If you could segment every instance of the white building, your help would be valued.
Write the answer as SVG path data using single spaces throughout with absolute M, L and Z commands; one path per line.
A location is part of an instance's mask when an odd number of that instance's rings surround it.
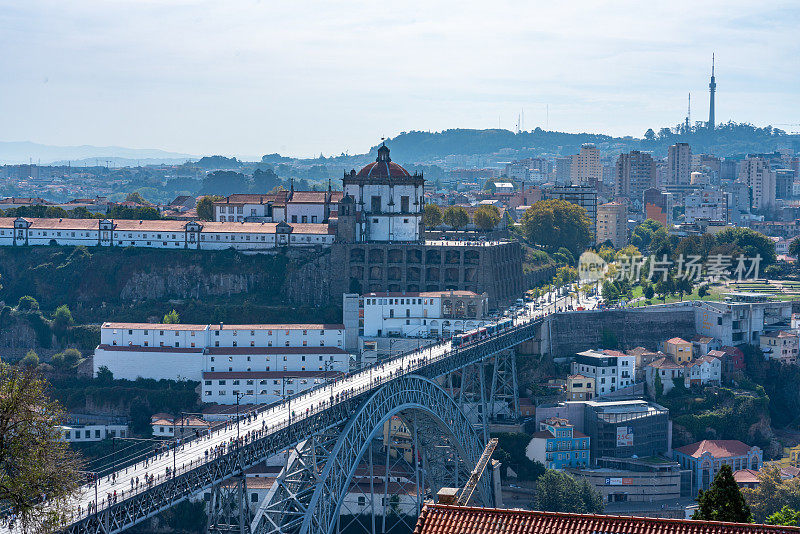
M 408 337 L 447 337 L 455 333 L 471 330 L 485 324 L 488 312 L 488 297 L 486 293 L 480 295 L 471 291 L 438 291 L 436 292 L 371 293 L 360 296 L 353 294 L 345 294 L 343 298 L 345 314 L 344 322 L 349 328 L 358 327 L 358 336 L 365 337 L 403 336 Z M 358 306 L 349 304 L 358 300 Z
M 234 194 L 214 203 L 214 220 L 220 222 L 286 222 L 294 224 L 299 223 L 326 223 L 332 215 L 336 215 L 337 203 L 342 197 L 342 191 L 332 191 L 329 186 L 328 191 L 295 191 L 293 187 L 288 191 L 280 191 L 275 193 L 255 194 Z
M 579 154 L 571 156 L 570 176 L 572 185 L 581 186 L 586 186 L 594 188 L 603 181 L 603 167 L 600 160 L 600 153 L 594 144 L 590 143 L 582 144 Z
M 118 378 L 134 380 L 138 377 L 158 379 L 194 380 L 201 381 L 204 372 L 327 371 L 344 372 L 349 371 L 349 355 L 344 349 L 344 326 L 327 324 L 200 325 L 133 323 L 104 323 L 101 328 L 101 344 L 95 349 L 94 372 L 104 365 Z
M 149 248 L 222 250 L 232 248 L 237 250 L 266 251 L 282 247 L 330 246 L 335 238 L 329 231 L 327 224 L 297 223 L 211 222 L 167 220 L 53 219 L 19 217 L 19 218 L 0 218 L 0 246 L 74 245 L 95 246 L 142 247 Z
M 688 224 L 694 224 L 697 219 L 702 219 L 710 221 L 720 221 L 727 224 L 728 220 L 728 205 L 727 200 L 728 196 L 724 191 L 700 190 L 686 197 L 684 201 L 685 208 L 684 221 Z
M 722 363 L 720 359 L 710 355 L 706 355 L 695 359 L 685 365 L 686 369 L 685 378 L 689 386 L 698 385 L 705 385 L 709 384 L 718 385 L 721 383 L 722 368 Z
M 151 422 L 152 432 L 155 437 L 174 437 L 193 436 L 196 431 L 205 431 L 211 428 L 212 424 L 200 418 L 192 416 L 177 417 L 179 418 L 167 417 L 152 417 Z
M 221 404 L 235 404 L 238 396 L 241 404 L 267 404 L 279 401 L 295 394 L 320 385 L 342 376 L 342 372 L 319 370 L 310 371 L 302 370 L 287 371 L 217 372 L 204 372 L 201 387 L 201 398 L 203 402 L 213 402 Z
M 128 426 L 125 424 L 74 424 L 67 424 L 60 426 L 62 440 L 69 442 L 96 442 L 108 438 L 114 437 L 125 438 L 128 434 Z
M 630 356 L 618 351 L 608 350 L 599 351 L 593 350 L 588 350 L 577 354 L 572 364 L 572 374 L 580 374 L 595 380 L 595 395 L 601 396 L 632 385 L 634 381 L 635 367 L 635 356 Z
M 401 166 L 391 161 L 388 147 L 384 145 L 379 147 L 376 161 L 362 168 L 357 174 L 355 170 L 345 174 L 343 179 L 344 195 L 352 199 L 355 209 L 354 214 L 347 214 L 347 217 L 355 217 L 356 232 L 355 241 L 401 242 L 418 241 L 422 239 L 423 186 L 424 180 L 421 174 L 412 175 Z M 343 224 L 342 214 L 339 214 L 339 225 Z
M 797 364 L 799 340 L 797 333 L 789 331 L 777 331 L 760 335 L 760 346 L 765 358 L 777 360 L 788 365 L 793 365 Z
M 778 330 L 780 325 L 790 324 L 791 316 L 791 302 L 768 301 L 771 295 L 751 293 L 730 293 L 726 302 L 694 301 L 696 333 L 718 339 L 722 346 L 735 346 L 744 343 L 758 345 L 760 335 L 766 331 Z
M 667 171 L 667 184 L 690 184 L 692 155 L 691 146 L 687 143 L 676 143 L 675 145 L 671 145 L 668 150 Z
M 769 162 L 765 158 L 759 157 L 748 156 L 742 163 L 739 169 L 737 181 L 747 183 L 751 191 L 752 209 L 757 210 L 761 210 L 771 208 L 775 206 L 776 196 L 776 174 L 771 168 Z

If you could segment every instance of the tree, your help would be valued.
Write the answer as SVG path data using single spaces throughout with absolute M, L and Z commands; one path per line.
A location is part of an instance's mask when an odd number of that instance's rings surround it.
M 636 247 L 641 251 L 652 252 L 650 246 L 657 235 L 657 241 L 661 241 L 667 234 L 666 230 L 661 223 L 653 219 L 647 219 L 634 228 L 631 237 L 631 244 Z
M 696 500 L 699 506 L 692 518 L 696 520 L 719 521 L 741 523 L 752 523 L 753 515 L 733 477 L 732 468 L 726 464 L 720 468 L 708 490 L 700 491 Z
M 538 478 L 535 499 L 535 509 L 545 511 L 591 514 L 589 513 L 601 513 L 603 509 L 603 502 L 602 495 L 596 490 L 584 479 L 579 480 L 564 471 L 548 470 Z
M 648 300 L 652 300 L 654 296 L 655 292 L 652 285 L 648 283 L 644 288 L 643 291 L 643 296 Z
M 767 520 L 773 515 L 782 511 L 783 507 L 787 507 L 793 510 L 800 510 L 800 479 L 794 478 L 784 480 L 779 466 L 773 465 L 765 465 L 758 473 L 759 484 L 753 488 L 743 488 L 742 493 L 753 514 L 755 521 L 760 522 Z M 764 358 L 758 355 L 759 358 Z
M 649 142 L 651 142 L 655 141 L 656 134 L 652 128 L 648 128 L 644 135 L 644 139 Z
M 97 380 L 101 383 L 106 384 L 110 384 L 114 381 L 113 374 L 108 367 L 104 365 L 99 367 L 96 374 Z
M 74 320 L 68 305 L 60 305 L 55 311 L 53 317 L 53 324 L 56 330 L 63 333 L 70 326 L 74 325 Z
M 428 203 L 424 205 L 422 220 L 425 228 L 434 228 L 440 225 L 442 221 L 442 211 L 440 207 L 435 204 Z
M 499 209 L 493 205 L 481 205 L 476 210 L 473 216 L 473 221 L 478 229 L 486 231 L 494 229 L 500 222 L 501 218 Z
M 484 191 L 487 191 L 493 194 L 496 192 L 495 179 L 491 178 L 490 178 L 485 181 L 483 188 Z
M 201 191 L 204 194 L 230 195 L 230 194 L 247 192 L 249 188 L 249 181 L 247 176 L 239 172 L 223 170 L 217 170 L 206 175 L 202 182 Z
M 214 210 L 213 203 L 223 199 L 223 197 L 216 195 L 205 195 L 198 202 L 196 208 L 198 216 L 201 220 L 212 221 L 214 220 Z
M 147 205 L 151 204 L 137 191 L 133 191 L 127 195 L 125 201 L 128 202 L 134 202 L 140 204 Z
M 179 324 L 180 320 L 178 312 L 174 309 L 173 309 L 163 317 L 163 324 Z
M 251 193 L 266 193 L 281 183 L 281 181 L 277 174 L 270 168 L 265 170 L 257 169 L 252 173 L 252 182 L 250 187 Z
M 28 295 L 20 297 L 17 306 L 17 311 L 39 311 L 39 305 L 38 301 L 34 298 Z
M 796 258 L 800 257 L 800 238 L 794 238 L 790 243 L 788 249 L 789 255 Z
M 797 511 L 785 505 L 779 511 L 774 513 L 767 518 L 766 523 L 772 525 L 797 526 L 800 524 L 800 512 Z
M 654 382 L 654 390 L 655 399 L 658 400 L 663 396 L 664 390 L 664 386 L 660 376 L 660 372 L 656 372 Z
M 32 350 L 29 350 L 19 363 L 24 368 L 28 369 L 32 369 L 36 368 L 39 364 L 40 360 L 36 352 Z
M 23 532 L 54 532 L 60 519 L 58 514 L 68 512 L 65 501 L 72 497 L 79 486 L 81 462 L 79 457 L 61 437 L 60 425 L 63 419 L 63 411 L 60 405 L 50 399 L 46 393 L 46 382 L 33 369 L 22 369 L 0 364 L 0 457 L 0 501 L 18 514 Z M 41 495 L 47 496 L 48 503 L 41 504 Z
M 760 254 L 762 268 L 772 264 L 776 262 L 775 243 L 763 234 L 749 228 L 737 227 L 731 227 L 723 230 L 716 234 L 716 241 L 718 245 L 722 245 L 730 243 L 740 249 L 746 258 L 753 258 Z M 734 266 L 736 265 L 736 261 L 734 257 Z
M 450 206 L 444 211 L 442 219 L 444 223 L 453 229 L 458 229 L 466 227 L 470 219 L 468 214 L 465 208 L 461 206 Z
M 701 299 L 709 294 L 708 284 L 703 284 L 705 285 L 701 285 L 698 289 L 698 295 Z
M 579 256 L 591 242 L 592 234 L 591 223 L 584 208 L 566 201 L 553 199 L 537 202 L 524 213 L 522 220 L 522 226 L 524 234 L 530 241 L 543 247 L 548 250 L 554 251 L 561 247 L 569 249 L 575 257 Z

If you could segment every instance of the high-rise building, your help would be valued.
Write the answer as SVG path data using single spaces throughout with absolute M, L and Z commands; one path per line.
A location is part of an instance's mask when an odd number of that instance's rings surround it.
M 587 215 L 591 223 L 591 227 L 593 232 L 595 231 L 597 219 L 597 191 L 591 187 L 585 186 L 557 186 L 551 188 L 545 192 L 547 198 L 564 200 L 582 207 L 587 211 Z
M 644 191 L 656 186 L 656 166 L 655 162 L 650 154 L 632 150 L 629 154 L 622 154 L 618 157 L 615 168 L 614 192 L 617 196 L 621 195 L 626 196 L 638 202 L 643 198 Z
M 572 185 L 585 186 L 596 188 L 598 184 L 602 182 L 603 176 L 603 170 L 600 158 L 600 153 L 594 144 L 590 143 L 582 144 L 579 154 L 572 156 L 570 173 Z
M 656 188 L 652 188 L 645 191 L 643 195 L 643 199 L 645 214 L 646 218 L 655 220 L 659 222 L 667 228 L 671 228 L 673 220 L 673 195 L 668 192 L 663 192 Z
M 775 173 L 770 167 L 769 163 L 765 158 L 758 156 L 748 155 L 739 168 L 739 174 L 737 181 L 747 183 L 751 192 L 751 208 L 755 210 L 762 210 L 774 207 L 776 198 L 776 180 Z
M 710 95 L 709 119 L 708 124 L 709 129 L 713 130 L 715 127 L 715 99 L 716 85 L 714 71 L 714 56 L 712 53 L 712 68 L 710 81 L 709 85 Z
M 571 165 L 572 161 L 570 157 L 560 157 L 555 159 L 554 165 L 553 178 L 557 185 L 564 185 L 569 184 L 571 177 Z
M 690 184 L 690 177 L 692 158 L 691 146 L 687 143 L 677 143 L 669 147 L 668 156 L 668 170 L 667 179 L 669 184 Z
M 793 195 L 793 186 L 796 175 L 796 172 L 792 169 L 775 169 L 776 179 L 776 198 L 781 199 L 790 199 Z
M 598 206 L 597 211 L 597 243 L 602 243 L 609 240 L 617 250 L 626 246 L 628 241 L 627 222 L 627 206 L 619 202 L 612 202 Z
M 685 212 L 684 219 L 687 224 L 693 224 L 699 219 L 710 221 L 728 223 L 728 194 L 722 191 L 712 190 L 701 190 L 687 196 L 684 201 L 685 207 Z

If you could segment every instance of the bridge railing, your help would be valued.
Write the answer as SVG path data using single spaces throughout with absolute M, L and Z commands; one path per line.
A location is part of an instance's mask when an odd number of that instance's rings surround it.
M 93 509 L 63 511 L 65 530 L 77 532 L 97 531 L 92 528 L 75 528 L 78 523 L 105 524 L 104 530 L 108 532 L 109 515 L 117 515 L 137 522 L 209 487 L 214 483 L 222 482 L 268 457 L 297 444 L 308 436 L 320 431 L 330 429 L 345 420 L 371 391 L 390 381 L 414 372 L 429 377 L 440 376 L 476 362 L 533 337 L 538 320 L 531 320 L 489 337 L 434 355 L 434 348 L 447 342 L 427 347 L 427 357 L 424 349 L 409 350 L 390 360 L 373 364 L 333 382 L 319 385 L 291 396 L 284 401 L 242 414 L 226 428 L 219 428 L 199 437 L 188 439 L 178 446 L 117 471 L 121 473 L 147 466 L 151 463 L 210 440 L 221 432 L 230 433 L 234 424 L 250 417 L 273 413 L 286 407 L 290 412 L 289 417 L 275 424 L 248 431 L 237 442 L 232 436 L 222 453 L 205 455 L 205 450 L 198 448 L 198 455 L 173 466 L 168 476 L 166 472 L 155 474 L 153 484 L 142 483 L 132 489 L 122 487 L 117 496 L 117 500 L 98 495 Z M 297 415 L 290 408 L 292 402 L 297 402 L 369 371 L 380 368 L 415 353 L 421 354 L 388 376 L 378 375 L 366 384 L 342 392 L 311 406 Z M 94 492 L 94 487 L 87 484 L 83 491 Z M 199 471 L 205 471 L 192 479 L 192 474 Z M 154 498 L 155 492 L 161 496 Z

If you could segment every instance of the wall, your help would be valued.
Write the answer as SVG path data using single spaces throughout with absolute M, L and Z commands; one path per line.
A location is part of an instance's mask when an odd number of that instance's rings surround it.
M 695 320 L 693 306 L 653 306 L 645 308 L 616 310 L 586 311 L 555 314 L 547 319 L 542 326 L 542 352 L 551 354 L 555 357 L 569 356 L 588 349 L 601 347 L 603 331 L 615 334 L 620 349 L 625 350 L 640 346 L 653 350 L 668 336 L 690 339 L 695 335 Z

